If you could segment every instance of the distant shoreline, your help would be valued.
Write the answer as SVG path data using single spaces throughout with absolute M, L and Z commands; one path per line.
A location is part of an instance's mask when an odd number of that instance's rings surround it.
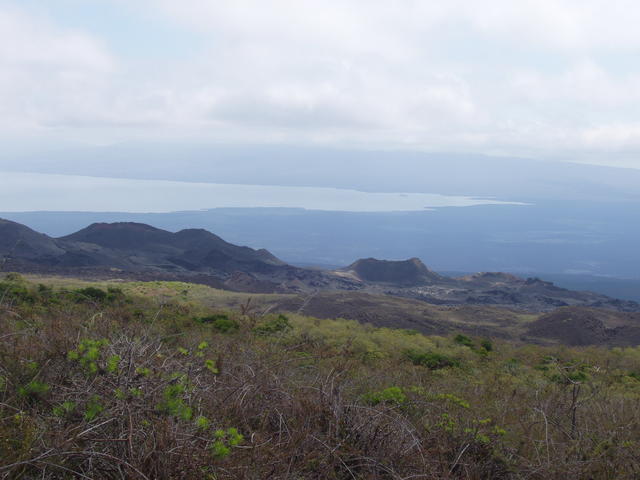
M 483 198 L 425 193 L 375 193 L 339 188 L 182 182 L 157 180 L 120 179 L 116 178 L 17 172 L 0 172 L 4 184 L 0 196 L 0 211 L 9 212 L 48 211 L 154 213 L 166 213 L 221 208 L 302 208 L 308 210 L 362 212 L 420 211 L 441 207 L 460 207 L 480 205 L 526 205 L 522 203 Z

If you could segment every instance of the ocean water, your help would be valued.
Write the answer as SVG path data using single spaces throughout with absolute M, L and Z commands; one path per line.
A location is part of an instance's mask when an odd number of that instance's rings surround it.
M 118 212 L 140 212 L 155 213 L 235 207 L 243 208 L 266 207 L 302 208 L 310 210 L 362 212 L 418 211 L 440 207 L 463 207 L 477 205 L 506 204 L 517 204 L 517 202 L 499 201 L 495 199 L 420 193 L 375 193 L 344 189 L 332 188 L 206 183 L 130 179 L 14 172 L 0 172 L 0 212 L 53 211 Z

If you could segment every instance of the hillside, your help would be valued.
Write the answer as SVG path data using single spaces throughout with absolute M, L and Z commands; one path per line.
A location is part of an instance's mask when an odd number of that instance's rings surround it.
M 448 336 L 426 336 L 413 330 L 380 328 L 352 321 L 270 313 L 248 301 L 249 295 L 172 282 L 109 282 L 98 284 L 69 278 L 45 279 L 33 284 L 12 273 L 0 282 L 0 474 L 3 478 L 200 479 L 354 479 L 381 480 L 410 478 L 524 480 L 576 478 L 632 480 L 640 469 L 637 441 L 640 424 L 640 369 L 638 348 L 617 349 L 521 345 L 481 335 L 465 335 L 452 330 Z M 277 300 L 281 295 L 257 295 L 259 301 Z
M 487 305 L 533 312 L 551 311 L 559 307 L 592 307 L 631 312 L 640 310 L 639 303 L 614 299 L 600 294 L 567 290 L 536 278 L 525 279 L 499 272 L 478 274 L 457 278 L 445 277 L 432 271 L 417 258 L 401 261 L 391 261 L 372 258 L 361 259 L 342 269 L 324 270 L 297 267 L 286 264 L 266 250 L 234 245 L 203 229 L 185 229 L 174 233 L 144 224 L 130 222 L 96 223 L 68 236 L 53 238 L 36 232 L 21 224 L 1 220 L 2 237 L 0 252 L 6 270 L 99 278 L 127 278 L 190 281 L 237 291 L 260 293 L 290 293 L 311 295 L 320 292 L 358 292 L 377 295 L 393 295 L 439 305 Z
M 64 249 L 58 246 L 55 240 L 43 234 L 38 233 L 23 225 L 0 218 L 0 255 L 4 258 L 16 258 L 22 260 L 42 261 L 47 258 L 53 258 L 61 256 L 65 253 Z
M 561 343 L 569 345 L 640 345 L 640 313 L 609 312 L 598 309 L 590 309 L 582 307 L 572 308 L 564 307 L 540 316 L 536 321 L 531 323 L 527 328 L 527 335 L 553 339 Z
M 305 293 L 289 293 L 229 291 L 224 284 L 212 286 L 189 282 L 165 281 L 135 281 L 119 279 L 103 280 L 99 282 L 60 276 L 26 275 L 30 282 L 56 289 L 80 289 L 93 286 L 106 290 L 115 288 L 129 295 L 156 298 L 160 301 L 175 303 L 184 309 L 196 305 L 206 308 L 229 310 L 249 309 L 257 315 L 270 314 L 303 315 L 325 320 L 339 318 L 383 328 L 406 329 L 428 335 L 448 335 L 458 332 L 469 335 L 503 339 L 511 342 L 544 345 L 571 345 L 634 346 L 640 343 L 636 333 L 640 324 L 640 314 L 586 307 L 561 307 L 550 312 L 534 313 L 488 305 L 433 305 L 416 299 L 357 291 L 333 291 Z
M 2 219 L 3 236 L 7 238 L 0 246 L 2 254 L 12 261 L 44 266 L 74 268 L 99 267 L 114 268 L 130 271 L 153 271 L 207 273 L 216 276 L 227 277 L 237 270 L 263 273 L 273 271 L 286 265 L 267 251 L 232 245 L 206 230 L 188 229 L 174 233 L 152 227 L 148 225 L 128 222 L 106 224 L 95 223 L 71 235 L 55 239 L 37 233 L 25 226 Z M 19 248 L 13 248 L 16 241 Z

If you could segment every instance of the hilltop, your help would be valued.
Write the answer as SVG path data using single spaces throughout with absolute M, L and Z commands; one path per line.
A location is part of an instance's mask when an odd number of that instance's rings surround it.
M 358 260 L 342 270 L 355 278 L 363 282 L 387 283 L 394 285 L 411 286 L 432 284 L 443 281 L 445 278 L 428 269 L 420 259 L 414 258 L 402 261 L 396 261 L 380 260 L 372 258 Z

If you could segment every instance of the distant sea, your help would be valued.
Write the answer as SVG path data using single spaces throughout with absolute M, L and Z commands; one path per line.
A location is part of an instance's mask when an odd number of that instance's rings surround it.
M 111 178 L 101 177 L 11 172 L 0 172 L 0 211 L 9 212 L 44 211 L 123 212 L 156 213 L 223 208 L 301 208 L 309 210 L 359 212 L 419 211 L 440 207 L 462 207 L 478 205 L 519 204 L 494 199 L 422 193 L 376 193 L 334 188 L 205 183 Z

